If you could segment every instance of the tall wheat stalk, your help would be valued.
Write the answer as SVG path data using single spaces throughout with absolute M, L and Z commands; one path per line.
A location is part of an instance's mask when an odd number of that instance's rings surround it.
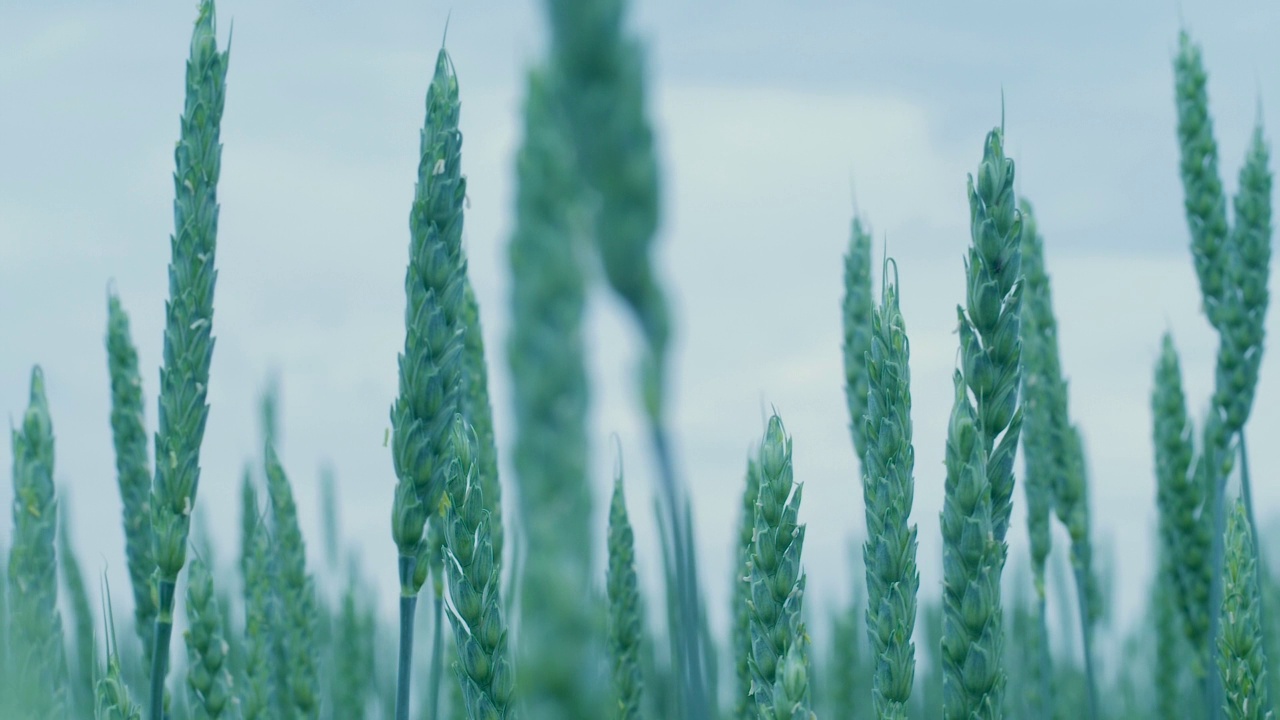
M 186 560 L 188 538 L 200 475 L 200 449 L 208 414 L 207 394 L 214 343 L 212 329 L 218 207 L 216 190 L 221 166 L 220 124 L 224 105 L 228 52 L 217 51 L 214 0 L 202 0 L 192 37 L 186 76 L 186 94 L 179 141 L 175 153 L 175 231 L 172 237 L 169 288 L 164 337 L 164 364 L 161 368 L 155 475 L 151 499 L 152 551 L 157 570 L 157 611 L 152 660 L 149 718 L 163 720 L 176 583 Z

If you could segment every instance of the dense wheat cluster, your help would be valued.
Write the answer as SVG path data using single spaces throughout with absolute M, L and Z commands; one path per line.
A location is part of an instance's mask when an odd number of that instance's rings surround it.
M 1188 246 L 1205 316 L 1217 337 L 1215 372 L 1204 418 L 1190 412 L 1177 337 L 1152 329 L 1160 351 L 1149 389 L 1159 547 L 1148 612 L 1115 662 L 1103 662 L 1095 638 L 1109 601 L 1093 559 L 1085 435 L 1073 416 L 1053 300 L 1054 235 L 1019 193 L 1003 123 L 973 141 L 972 174 L 954 181 L 968 201 L 970 234 L 954 269 L 966 292 L 955 314 L 955 364 L 939 518 L 912 512 L 917 497 L 910 336 L 899 293 L 912 268 L 875 254 L 867 215 L 852 216 L 841 303 L 828 319 L 841 327 L 847 419 L 866 529 L 852 603 L 831 613 L 806 601 L 807 578 L 843 570 L 806 564 L 802 478 L 781 416 L 771 413 L 746 461 L 731 578 L 700 575 L 690 494 L 675 454 L 668 367 L 674 315 L 652 252 L 663 207 L 643 45 L 630 30 L 624 0 L 547 0 L 551 47 L 525 77 L 509 259 L 511 323 L 502 353 L 485 349 L 463 230 L 469 207 L 461 116 L 466 103 L 465 73 L 442 47 L 424 84 L 425 107 L 406 240 L 402 350 L 391 358 L 400 380 L 389 406 L 386 552 L 397 559 L 399 617 L 383 618 L 359 565 L 341 566 L 332 477 L 324 481 L 325 537 L 304 538 L 289 474 L 277 453 L 277 394 L 263 396 L 261 453 L 246 467 L 241 490 L 238 557 L 226 571 L 201 530 L 201 454 L 214 361 L 214 313 L 223 106 L 235 107 L 228 42 L 217 29 L 213 0 L 201 0 L 194 21 L 174 164 L 174 214 L 159 384 L 144 379 L 122 293 L 109 292 L 103 358 L 110 372 L 110 425 L 130 588 L 97 587 L 75 552 L 54 473 L 58 445 L 40 366 L 30 370 L 28 406 L 8 409 L 13 420 L 13 534 L 0 544 L 0 718 L 451 719 L 625 720 L 996 719 L 1271 718 L 1280 680 L 1280 580 L 1273 576 L 1254 512 L 1246 432 L 1263 363 L 1272 237 L 1270 152 L 1261 117 L 1252 133 L 1233 198 L 1223 188 L 1202 49 L 1183 31 L 1171 68 Z M 587 456 L 586 297 L 597 282 L 620 300 L 638 340 L 634 388 L 647 434 L 655 469 L 663 587 L 648 593 L 636 574 L 648 546 L 637 542 L 631 519 L 641 507 L 618 458 L 610 498 L 594 497 Z M 943 583 L 922 588 L 916 555 L 922 533 L 942 538 Z M 1079 653 L 1054 653 L 1048 625 L 1050 603 L 1079 630 Z M 498 448 L 511 448 L 515 498 L 503 497 Z M 1025 501 L 1029 543 L 1011 541 L 1012 507 Z M 513 438 L 495 438 L 494 405 L 513 408 Z M 731 606 L 712 612 L 705 587 L 728 581 Z M 509 370 L 511 397 L 490 397 L 490 374 Z M 709 617 L 729 617 L 728 643 L 719 644 Z M 592 512 L 608 513 L 604 542 L 594 541 Z M 1055 579 L 1048 569 L 1055 550 L 1071 572 Z M 323 566 L 308 560 L 307 543 L 323 547 Z M 1052 547 L 1055 520 L 1070 546 Z

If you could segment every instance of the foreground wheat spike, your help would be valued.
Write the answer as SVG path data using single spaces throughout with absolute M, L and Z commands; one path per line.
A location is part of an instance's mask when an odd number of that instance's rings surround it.
M 29 403 L 19 427 L 12 432 L 14 502 L 12 507 L 13 535 L 8 567 L 11 669 L 17 676 L 10 682 L 19 697 L 17 707 L 28 708 L 37 717 L 63 717 L 69 710 L 66 683 L 67 671 L 62 620 L 58 605 L 58 584 L 56 546 L 58 512 L 53 478 L 54 464 L 54 439 L 42 369 L 37 365 L 31 372 Z
M 1061 375 L 1057 347 L 1056 321 L 1052 311 L 1049 279 L 1044 267 L 1043 246 L 1030 204 L 1023 200 L 1020 205 L 1022 216 L 1022 266 L 1025 277 L 1025 291 L 1022 310 L 1022 355 L 1023 363 L 1022 390 L 1024 421 L 1021 436 L 1025 469 L 1023 485 L 1027 504 L 1027 518 L 1033 578 L 1035 584 L 1037 619 L 1033 630 L 1038 657 L 1028 671 L 1032 677 L 1032 700 L 1027 711 L 1039 717 L 1047 716 L 1052 706 L 1052 671 L 1046 617 L 1045 567 L 1051 548 L 1051 520 L 1054 488 L 1062 468 L 1057 461 L 1055 426 L 1053 418 L 1054 384 Z
M 1215 327 L 1220 327 L 1219 310 L 1226 288 L 1224 255 L 1228 237 L 1227 206 L 1218 169 L 1218 150 L 1208 103 L 1207 80 L 1200 49 L 1184 30 L 1179 33 L 1179 49 L 1174 61 L 1175 92 L 1181 176 L 1184 190 L 1184 206 L 1191 236 L 1191 248 L 1206 314 Z
M 216 191 L 221 162 L 220 124 L 223 111 L 228 53 L 217 51 L 214 0 L 202 0 L 192 38 L 186 76 L 186 91 L 180 137 L 175 153 L 175 231 L 171 239 L 171 256 L 164 342 L 164 363 L 161 370 L 155 475 L 151 499 L 153 555 L 157 571 L 157 614 L 151 675 L 150 716 L 154 720 L 162 720 L 176 582 L 185 562 L 191 515 L 195 505 L 200 472 L 200 449 L 208 413 L 207 394 L 214 342 L 212 331 L 218 205 Z
M 1268 691 L 1267 664 L 1263 640 L 1262 619 L 1259 612 L 1260 594 L 1255 566 L 1257 559 L 1247 516 L 1242 501 L 1233 504 L 1227 524 L 1227 546 L 1224 579 L 1224 597 L 1221 612 L 1221 630 L 1218 639 L 1218 666 L 1225 693 L 1225 716 L 1231 720 L 1261 720 L 1274 716 Z
M 275 602 L 270 565 L 272 543 L 268 530 L 257 510 L 256 494 L 252 493 L 252 484 L 247 484 L 245 510 L 253 519 L 251 524 L 246 522 L 244 561 L 244 631 L 245 656 L 241 692 L 241 706 L 245 720 L 265 720 L 273 716 L 274 708 L 272 694 L 272 666 L 274 658 L 272 644 L 273 606 Z
M 134 599 L 135 628 L 143 644 L 145 658 L 151 658 L 156 612 L 152 576 L 156 567 L 152 558 L 152 540 L 150 498 L 152 476 L 148 456 L 142 389 L 136 350 L 131 335 L 129 318 L 118 296 L 113 291 L 108 298 L 108 326 L 106 342 L 111 389 L 111 423 L 118 483 L 123 503 L 123 516 L 126 556 Z
M 314 718 L 320 715 L 317 659 L 315 655 L 317 604 L 314 580 L 307 570 L 305 545 L 300 529 L 292 489 L 273 448 L 266 448 L 266 473 L 273 525 L 276 535 L 275 557 L 278 564 L 279 616 L 283 624 L 281 659 L 285 668 L 282 704 L 293 718 Z
M 749 458 L 740 520 L 736 562 L 734 569 L 732 596 L 733 623 L 732 628 L 733 655 L 735 662 L 736 684 L 734 690 L 733 719 L 738 720 L 749 720 L 754 717 L 754 705 L 751 695 L 752 679 L 749 659 L 752 655 L 750 562 L 753 551 L 756 507 L 760 492 L 760 470 L 758 458 Z
M 634 535 L 627 512 L 621 467 L 619 466 L 615 480 L 608 521 L 607 545 L 609 558 L 606 587 L 609 604 L 609 651 L 612 663 L 614 692 L 616 701 L 614 717 L 624 720 L 635 720 L 641 717 L 641 696 L 643 683 L 640 671 L 639 656 L 642 634 L 642 611 L 635 565 Z
M 547 69 L 535 69 L 527 75 L 523 136 L 516 160 L 515 226 L 507 251 L 511 277 L 510 309 L 512 321 L 504 352 L 511 371 L 514 416 L 513 461 L 520 503 L 518 509 L 530 549 L 520 574 L 522 587 L 520 661 L 522 703 L 529 717 L 539 720 L 598 717 L 603 711 L 603 696 L 581 680 L 581 668 L 594 662 L 603 613 L 598 604 L 564 596 L 561 587 L 589 587 L 592 569 L 592 493 L 587 474 L 588 460 L 587 423 L 588 388 L 583 329 L 586 293 L 581 248 L 581 223 L 572 200 L 582 195 L 573 167 L 573 150 L 555 105 L 554 76 Z M 542 650 L 553 644 L 558 648 L 553 656 Z
M 1156 367 L 1152 404 L 1160 540 L 1162 551 L 1169 560 L 1174 603 L 1178 610 L 1179 622 L 1195 655 L 1194 675 L 1202 679 L 1210 668 L 1206 665 L 1208 636 L 1210 536 L 1204 512 L 1207 488 L 1191 473 L 1193 432 L 1187 411 L 1179 359 L 1171 335 L 1167 333 L 1163 337 L 1161 354 Z
M 943 544 L 943 632 L 941 651 L 943 671 L 943 716 L 949 720 L 1001 717 L 1006 678 L 1002 664 L 1004 635 L 1001 605 L 1000 578 L 1005 550 L 1004 543 L 995 538 L 990 484 L 984 445 L 962 373 L 956 372 L 954 382 L 956 395 L 948 431 L 944 506 L 941 517 Z
M 963 375 L 974 400 L 975 418 L 986 458 L 991 494 L 994 539 L 1003 544 L 1009 523 L 1014 482 L 1013 465 L 1020 432 L 1022 414 L 1018 402 L 1021 369 L 1021 299 L 1023 290 L 1021 264 L 1021 214 L 1015 206 L 1014 185 L 1014 162 L 1003 154 L 1003 130 L 997 127 L 987 135 L 977 177 L 970 176 L 968 186 L 972 241 L 966 263 L 966 310 L 958 311 Z
M 850 417 L 850 428 L 856 453 L 861 467 L 865 470 L 867 443 L 865 437 L 865 420 L 868 398 L 867 357 L 872 345 L 872 315 L 874 310 L 871 283 L 871 235 L 861 218 L 855 214 L 852 224 L 849 250 L 845 257 L 844 276 L 844 296 L 842 308 L 843 334 L 843 352 L 845 372 L 845 391 Z
M 881 293 L 880 305 L 874 309 L 871 321 L 871 346 L 866 358 L 866 372 L 869 390 L 864 425 L 866 448 L 863 483 L 868 540 L 864 546 L 868 602 L 865 625 L 876 662 L 872 698 L 879 718 L 906 718 L 915 671 L 915 649 L 912 640 L 920 575 L 916 567 L 917 527 L 908 523 L 914 496 L 914 451 L 912 439 L 909 345 L 904 320 L 899 307 L 897 281 L 886 278 Z
M 426 100 L 426 117 L 421 135 L 418 175 L 410 218 L 410 249 L 406 277 L 405 346 L 399 357 L 399 392 L 391 410 L 393 459 L 397 480 L 392 512 L 392 534 L 398 550 L 401 593 L 401 648 L 396 720 L 407 720 L 411 671 L 413 620 L 416 598 L 425 579 L 425 569 L 418 567 L 427 550 L 423 544 L 424 526 L 439 504 L 444 492 L 451 418 L 461 409 L 465 318 L 466 266 L 461 246 L 467 181 L 461 174 L 461 134 L 458 128 L 460 108 L 457 78 L 449 54 L 441 47 Z
M 792 441 L 786 434 L 780 418 L 775 414 L 769 420 L 759 453 L 760 491 L 755 510 L 755 534 L 750 561 L 752 651 L 750 662 L 753 679 L 753 696 L 759 717 L 763 720 L 803 720 L 811 718 L 807 638 L 801 616 L 805 579 L 801 569 L 801 556 L 806 528 L 796 523 L 803 488 L 793 480 Z
M 470 718 L 500 720 L 517 717 L 512 702 L 514 675 L 509 654 L 507 628 L 500 593 L 500 576 L 493 551 L 490 523 L 477 473 L 476 438 L 472 427 L 458 414 L 451 429 L 452 459 L 447 470 L 445 532 L 446 572 L 452 609 L 451 615 L 458 658 L 455 668 Z
M 187 587 L 186 606 L 188 629 L 184 635 L 187 648 L 188 662 L 187 684 L 191 699 L 190 703 L 194 717 L 215 720 L 219 718 L 237 719 L 241 717 L 239 703 L 233 692 L 233 684 L 228 661 L 229 646 L 224 635 L 223 618 L 214 590 L 213 578 L 210 569 L 204 560 L 198 556 L 190 562 Z

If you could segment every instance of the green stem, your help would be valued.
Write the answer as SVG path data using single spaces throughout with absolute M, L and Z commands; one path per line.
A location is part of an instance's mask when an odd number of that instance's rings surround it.
M 1080 616 L 1080 622 L 1087 689 L 1089 714 L 1090 720 L 1095 720 L 1099 717 L 1098 706 L 1097 686 L 1093 655 L 1092 630 L 1092 623 L 1089 610 L 1088 583 L 1088 577 L 1084 567 L 1077 565 L 1074 569 L 1074 576 L 1077 594 L 1077 600 Z
M 398 671 L 395 716 L 396 720 L 408 720 L 410 695 L 414 621 L 417 596 L 406 592 L 402 589 L 400 600 L 400 627 Z M 412 587 L 417 561 L 415 556 L 400 555 L 399 560 L 399 574 L 402 588 Z
M 158 611 L 152 656 L 149 720 L 165 720 L 164 704 L 166 680 L 172 631 L 172 612 L 174 604 L 175 582 L 161 578 L 158 582 Z
M 1040 700 L 1037 709 L 1047 713 L 1053 706 L 1052 662 L 1047 625 L 1046 598 L 1042 586 L 1038 595 L 1037 620 L 1038 643 L 1039 647 L 1040 683 Z M 1091 673 L 1091 666 L 1086 662 L 1086 669 Z M 1090 655 L 1086 649 L 1086 661 Z M 1093 687 L 1092 681 L 1090 686 L 1091 692 Z

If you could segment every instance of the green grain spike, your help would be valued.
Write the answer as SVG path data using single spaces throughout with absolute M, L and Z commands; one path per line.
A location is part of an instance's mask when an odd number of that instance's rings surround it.
M 865 468 L 867 445 L 865 437 L 865 418 L 868 400 L 867 357 L 872 345 L 871 328 L 873 309 L 871 281 L 871 235 L 860 217 L 855 214 L 852 224 L 849 250 L 845 257 L 844 278 L 844 296 L 842 308 L 843 332 L 843 352 L 845 371 L 845 392 L 850 418 L 850 428 L 854 445 L 861 467 Z
M 212 328 L 218 207 L 216 189 L 221 163 L 220 123 L 225 99 L 225 81 L 229 55 L 216 49 L 214 0 L 202 0 L 193 33 L 186 75 L 186 91 L 180 137 L 175 153 L 175 231 L 172 235 L 163 365 L 161 371 L 158 422 L 155 444 L 156 468 L 151 500 L 154 560 L 157 567 L 157 615 L 152 664 L 149 718 L 163 720 L 165 678 L 167 674 L 177 578 L 185 563 L 191 514 L 194 508 L 200 472 L 200 449 L 208 413 L 207 396 L 213 346 Z
M 1267 666 L 1260 612 L 1260 590 L 1257 584 L 1256 555 L 1246 513 L 1242 501 L 1233 504 L 1227 525 L 1227 546 L 1224 579 L 1224 597 L 1221 609 L 1221 628 L 1218 640 L 1218 666 L 1225 694 L 1225 712 L 1228 720 L 1261 720 L 1274 717 L 1268 691 Z
M 197 555 L 190 563 L 186 597 L 187 629 L 184 634 L 188 660 L 187 681 L 192 717 L 213 720 L 221 719 L 238 720 L 241 716 L 239 702 L 233 692 L 233 683 L 229 665 L 229 645 L 224 634 L 223 617 L 214 589 L 213 578 L 210 569 L 203 558 Z
M 868 595 L 866 626 L 872 652 L 876 660 L 872 697 L 878 717 L 906 720 L 915 673 L 915 648 L 912 639 L 916 615 L 919 574 L 916 566 L 917 528 L 908 523 L 914 496 L 914 449 L 912 443 L 909 343 L 899 305 L 897 281 L 885 279 L 879 306 L 874 309 L 871 322 L 871 347 L 865 359 L 869 390 L 864 425 L 866 448 L 863 483 L 868 540 L 863 547 Z
M 501 486 L 498 474 L 498 458 L 493 423 L 493 413 L 490 399 L 488 374 L 479 305 L 472 284 L 468 281 L 465 288 L 463 355 L 463 378 L 464 388 L 461 402 L 463 415 L 474 427 L 479 441 L 477 462 L 480 481 L 491 517 L 495 558 L 500 565 L 503 557 L 505 537 L 501 507 Z
M 282 704 L 293 718 L 318 718 L 320 709 L 317 660 L 315 651 L 318 613 L 314 579 L 307 571 L 305 546 L 299 525 L 292 489 L 273 447 L 266 448 L 266 468 L 267 486 L 270 497 L 272 522 L 275 532 L 280 614 L 284 629 L 282 635 L 285 685 L 282 689 L 285 695 Z
M 449 582 L 450 611 L 458 657 L 455 668 L 469 716 L 473 720 L 503 720 L 517 717 L 513 701 L 514 675 L 509 652 L 507 628 L 500 595 L 500 576 L 493 550 L 489 518 L 478 476 L 475 432 L 459 414 L 455 418 L 451 434 L 452 459 L 447 470 L 445 528 L 446 572 Z
M 28 709 L 37 717 L 63 717 L 68 710 L 67 673 L 62 619 L 58 607 L 58 585 L 56 544 L 58 511 L 53 479 L 54 463 L 54 439 L 42 371 L 38 365 L 31 372 L 29 404 L 19 428 L 12 431 L 14 499 L 13 504 L 13 535 L 8 566 L 10 629 L 10 660 L 14 675 L 11 686 L 17 690 L 19 707 Z
M 753 697 L 760 720 L 806 720 L 815 717 L 810 709 L 809 672 L 807 638 L 801 616 L 805 580 L 801 568 L 801 556 L 806 528 L 796 523 L 803 488 L 793 480 L 792 441 L 786 434 L 780 418 L 775 414 L 770 419 L 759 452 L 760 492 L 755 511 L 755 536 L 750 561 L 752 652 L 750 663 L 753 679 Z
M 614 717 L 624 720 L 635 720 L 641 717 L 641 698 L 643 682 L 640 674 L 639 657 L 643 626 L 641 602 L 635 565 L 634 535 L 626 508 L 622 475 L 620 465 L 615 480 L 608 521 L 607 545 L 609 558 L 606 583 L 609 611 L 608 645 L 612 663 L 614 692 L 616 701 Z
M 274 546 L 267 527 L 257 512 L 256 495 L 246 501 L 245 512 L 252 511 L 253 523 L 246 523 L 247 534 L 245 538 L 244 631 L 245 659 L 241 691 L 241 705 L 245 720 L 266 720 L 274 717 L 272 691 L 273 636 L 272 621 L 275 599 L 270 571 L 270 555 Z
M 1174 61 L 1175 93 L 1181 176 L 1184 193 L 1184 208 L 1191 235 L 1191 248 L 1205 311 L 1214 327 L 1220 327 L 1219 309 L 1226 290 L 1224 253 L 1228 241 L 1227 206 L 1218 169 L 1218 150 L 1208 103 L 1207 80 L 1200 49 L 1183 30 L 1179 35 L 1179 49 Z
M 156 607 L 153 573 L 150 496 L 152 472 L 149 464 L 141 381 L 136 350 L 131 337 L 129 317 L 115 292 L 108 297 L 108 326 L 106 342 L 111 388 L 111 422 L 118 484 L 122 500 L 126 556 L 134 601 L 135 629 L 143 645 L 144 658 L 149 659 L 152 652 Z
M 974 408 L 970 402 L 963 376 L 957 371 L 954 376 L 955 398 L 947 439 L 945 496 L 941 520 L 943 544 L 943 634 L 941 644 L 943 679 L 943 717 L 947 720 L 1000 719 L 1007 676 L 1002 665 L 1004 632 L 1001 606 L 1000 575 L 1005 553 L 1004 543 L 996 539 L 993 529 L 991 490 L 984 447 Z

